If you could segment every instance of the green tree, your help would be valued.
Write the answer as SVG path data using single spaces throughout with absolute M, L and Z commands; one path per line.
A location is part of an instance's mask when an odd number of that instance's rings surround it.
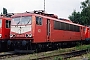
M 75 23 L 80 23 L 81 25 L 81 20 L 80 16 L 81 18 L 81 13 L 80 12 L 76 12 L 76 10 L 74 10 L 72 14 L 72 15 L 69 16 L 69 19 L 73 21 Z
M 82 21 L 83 19 L 84 25 L 90 25 L 90 0 L 86 0 L 86 1 L 80 3 L 82 4 L 81 9 L 82 7 L 81 16 Z
M 81 12 L 78 12 L 74 11 L 69 17 L 69 19 L 75 22 L 75 23 L 79 22 L 81 24 L 86 25 L 90 25 L 90 0 L 86 0 L 83 2 L 81 2 L 81 7 L 80 8 L 82 9 Z M 73 18 L 74 18 L 74 19 L 73 20 Z

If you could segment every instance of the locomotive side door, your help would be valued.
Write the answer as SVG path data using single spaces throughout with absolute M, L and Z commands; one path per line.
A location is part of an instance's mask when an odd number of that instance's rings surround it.
M 9 39 L 10 37 L 10 32 L 11 20 L 9 19 L 3 19 L 2 22 L 2 38 Z
M 47 42 L 51 41 L 50 40 L 50 19 L 47 19 Z

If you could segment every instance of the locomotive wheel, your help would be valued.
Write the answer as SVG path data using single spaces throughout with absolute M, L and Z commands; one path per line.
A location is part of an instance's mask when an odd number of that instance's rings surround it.
M 39 43 L 37 47 L 38 51 L 42 51 L 42 45 L 40 44 Z
M 42 44 L 35 44 L 34 48 L 35 52 L 40 52 L 44 50 L 44 45 Z

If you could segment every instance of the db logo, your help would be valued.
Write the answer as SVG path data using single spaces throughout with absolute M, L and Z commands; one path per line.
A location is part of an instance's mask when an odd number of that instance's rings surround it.
M 38 32 L 41 32 L 41 29 L 38 29 Z

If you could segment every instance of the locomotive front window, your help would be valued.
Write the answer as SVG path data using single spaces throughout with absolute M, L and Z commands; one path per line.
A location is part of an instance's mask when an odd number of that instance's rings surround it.
M 18 25 L 22 24 L 26 24 L 24 25 L 29 24 L 31 24 L 32 18 L 31 16 L 23 16 L 25 17 L 21 17 L 13 18 L 12 21 L 12 25 L 17 25 L 20 24 Z
M 0 29 L 2 26 L 2 20 L 0 20 Z
M 21 24 L 26 24 L 24 25 L 28 24 L 31 24 L 32 18 L 31 16 L 25 16 L 27 17 L 22 17 L 21 22 Z
M 20 23 L 20 17 L 16 17 L 18 18 L 13 18 L 12 21 L 12 25 L 16 25 Z
M 11 22 L 12 21 L 6 20 L 6 28 L 10 28 Z

